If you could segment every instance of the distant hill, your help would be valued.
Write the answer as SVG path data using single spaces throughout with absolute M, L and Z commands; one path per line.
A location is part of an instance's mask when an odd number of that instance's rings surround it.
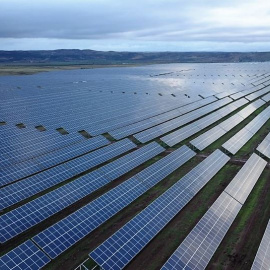
M 233 52 L 122 52 L 108 51 L 108 52 L 89 50 L 50 50 L 28 51 L 0 51 L 0 64 L 36 64 L 40 65 L 57 64 L 85 64 L 89 65 L 118 64 L 133 64 L 156 63 L 205 63 L 209 62 L 213 63 L 230 62 L 261 62 L 270 61 L 270 52 L 249 52 L 245 53 Z

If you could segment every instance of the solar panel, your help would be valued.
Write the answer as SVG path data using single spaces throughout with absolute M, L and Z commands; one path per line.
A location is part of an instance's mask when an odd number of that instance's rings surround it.
M 232 100 L 229 98 L 224 98 L 224 99 L 217 101 L 203 107 L 191 112 L 184 115 L 171 120 L 162 124 L 156 126 L 147 130 L 134 135 L 135 138 L 141 142 L 144 143 L 162 135 L 177 128 L 194 120 L 201 117 L 206 114 L 224 105 L 228 104 Z
M 230 130 L 232 129 L 240 123 L 257 109 L 266 103 L 261 100 L 257 100 L 238 112 L 234 115 L 230 117 L 211 129 L 205 132 L 196 138 L 189 142 L 193 145 L 194 145 L 197 149 L 202 150 L 204 149 L 224 135 Z
M 0 210 L 10 206 L 34 195 L 66 180 L 92 168 L 124 153 L 136 147 L 134 143 L 127 139 L 114 143 L 106 147 L 97 150 L 86 155 L 62 164 L 58 166 L 45 171 L 33 176 L 0 189 Z M 117 166 L 114 168 L 118 168 Z M 112 164 L 116 165 L 115 163 Z
M 27 241 L 17 247 L 4 255 L 0 258 L 0 269 L 3 270 L 9 270 L 13 269 L 20 270 L 36 270 L 40 269 L 50 262 L 50 260 L 48 256 L 39 249 L 37 247 L 32 241 L 28 240 Z
M 23 162 L 12 165 L 13 166 L 3 167 L 0 171 L 0 187 L 6 185 L 24 177 L 32 174 L 41 170 L 42 170 L 41 166 L 36 162 L 32 159 Z
M 269 102 L 270 100 L 270 93 L 266 95 L 261 98 L 266 102 Z
M 262 142 L 261 142 L 257 148 L 257 150 L 265 156 L 269 158 L 270 158 L 270 132 Z
M 253 154 L 226 188 L 206 213 L 197 224 L 180 245 L 164 265 L 161 269 L 186 269 L 205 269 L 230 227 L 252 189 L 256 183 L 267 163 L 257 155 Z
M 125 120 L 123 116 L 114 118 L 114 121 L 108 121 L 99 124 L 97 123 L 92 123 L 90 127 L 89 126 L 90 134 L 95 135 L 101 134 L 105 132 L 107 132 L 138 122 L 157 115 L 163 112 L 167 112 L 171 109 L 179 108 L 181 106 L 174 106 L 173 108 L 169 108 L 167 103 L 167 105 L 163 107 L 161 105 L 158 109 L 154 110 L 148 106 L 143 110 L 147 110 L 148 111 L 144 114 L 140 114 L 138 107 L 134 112 L 134 113 L 130 112 L 128 117 Z
M 247 130 L 248 129 L 243 128 L 230 139 L 221 146 L 234 155 L 235 154 L 240 150 L 240 148 L 254 136 L 255 135 Z
M 239 203 L 227 194 L 223 192 L 207 212 L 172 255 L 163 266 L 161 270 L 174 269 L 187 269 L 198 270 L 205 269 L 218 246 L 230 227 L 241 208 L 241 204 Z
M 0 171 L 0 186 L 4 186 L 22 178 L 63 162 L 73 158 L 79 155 L 81 155 L 103 146 L 107 145 L 110 143 L 107 139 L 102 136 L 96 137 L 74 145 L 57 150 L 41 156 L 24 162 L 18 163 L 8 167 L 4 168 Z
M 195 134 L 201 130 L 196 124 L 191 124 L 189 125 L 184 127 L 178 130 L 163 137 L 161 137 L 161 140 L 169 146 L 173 146 L 191 136 L 194 134 Z
M 228 162 L 229 157 L 224 154 L 221 151 L 217 150 L 215 152 L 203 161 L 153 202 L 119 230 L 104 242 L 92 252 L 88 255 L 100 265 L 102 269 L 121 269 L 131 261 L 146 245 L 150 241 L 162 230 L 175 215 L 186 205 L 207 182 Z
M 0 229 L 0 242 L 4 242 L 14 237 L 20 233 L 30 228 L 56 213 L 79 200 L 95 191 L 120 176 L 123 175 L 129 171 L 164 151 L 164 148 L 157 143 L 153 142 L 112 162 L 73 181 L 54 190 L 15 209 L 1 216 L 0 217 L 0 224 L 2 225 Z
M 223 136 L 226 132 L 220 127 L 218 126 L 216 126 L 211 129 L 205 132 L 201 135 L 190 141 L 191 144 L 201 151 L 211 144 L 219 138 Z
M 143 121 L 127 126 L 121 128 L 113 131 L 109 132 L 110 135 L 116 139 L 120 139 L 125 137 L 129 135 L 131 135 L 146 129 L 162 123 L 171 119 L 179 116 L 189 112 L 200 107 L 208 104 L 217 100 L 213 97 L 210 97 L 203 100 L 198 101 L 181 107 L 173 111 L 166 112 L 166 113 L 158 115 Z
M 251 101 L 269 92 L 270 90 L 270 88 L 268 87 L 265 88 L 254 93 L 247 96 L 246 97 L 247 99 Z
M 221 146 L 224 148 L 228 151 L 233 154 L 236 154 L 240 149 L 244 145 L 251 139 L 266 122 L 270 117 L 270 107 L 267 107 L 266 109 L 257 116 L 248 124 L 242 129 Z
M 183 146 L 148 167 L 121 184 L 72 214 L 32 238 L 52 259 L 56 257 L 92 231 L 136 199 L 171 173 L 196 155 L 192 150 L 185 146 Z
M 224 191 L 226 192 L 235 199 L 242 204 L 244 204 L 244 203 L 257 181 L 262 172 L 267 164 L 267 162 L 263 159 L 261 158 L 256 154 L 254 152 L 242 168 L 237 174 Z
M 253 102 L 237 113 L 239 115 L 244 118 L 246 118 L 250 115 L 256 110 L 265 104 L 265 102 L 263 100 L 259 99 Z
M 260 85 L 259 85 L 254 87 L 253 87 L 249 89 L 244 90 L 236 93 L 230 96 L 230 97 L 234 99 L 234 100 L 240 98 L 244 96 L 252 93 L 265 87 L 266 86 Z
M 266 88 L 270 81 L 269 63 L 250 64 L 240 63 L 236 65 L 228 63 L 224 65 L 217 64 L 183 65 L 158 65 L 138 68 L 78 70 L 37 74 L 32 76 L 1 77 L 0 90 L 1 103 L 0 114 L 0 210 L 5 209 L 0 215 L 0 230 L 9 240 L 2 248 L 9 250 L 20 244 L 29 231 L 31 236 L 46 229 L 46 223 L 54 224 L 54 216 L 61 214 L 64 219 L 69 209 L 71 213 L 100 193 L 104 194 L 104 190 L 111 190 L 115 186 L 120 187 L 88 208 L 78 212 L 59 227 L 50 226 L 57 230 L 41 239 L 53 255 L 59 254 L 114 215 L 116 219 L 121 218 L 116 213 L 138 198 L 157 183 L 170 180 L 164 178 L 179 167 L 181 163 L 195 155 L 189 150 L 171 154 L 164 160 L 171 150 L 143 163 L 160 148 L 154 149 L 141 156 L 131 155 L 120 160 L 128 151 L 134 153 L 135 149 L 126 150 L 103 136 L 105 132 L 115 136 L 116 140 L 139 133 L 144 133 L 146 142 L 162 136 L 181 128 L 181 138 L 187 138 L 218 120 L 235 109 L 235 104 L 245 104 L 248 99 L 240 99 Z M 254 108 L 250 108 L 233 118 L 221 127 L 215 129 L 215 134 L 208 132 L 209 138 L 204 141 L 205 145 L 250 113 Z M 205 171 L 203 175 L 198 171 L 194 170 L 187 181 L 194 183 L 194 188 L 187 192 L 187 197 L 197 192 L 194 179 L 201 183 L 207 180 L 213 171 Z M 266 99 L 269 93 L 257 92 L 262 96 L 256 98 L 256 102 Z M 246 128 L 251 134 L 260 124 L 254 123 Z M 199 119 L 197 126 L 183 128 Z M 257 119 L 263 122 L 267 118 L 266 114 Z M 207 116 L 218 109 L 218 115 Z M 89 133 L 91 138 L 87 139 L 81 135 Z M 117 182 L 104 186 L 120 176 Z M 60 134 L 61 129 L 70 133 L 65 135 Z M 6 222 L 10 211 L 10 216 L 9 227 Z M 99 152 L 93 151 L 100 147 L 104 150 Z M 139 150 L 143 145 L 133 146 Z M 138 171 L 132 178 L 125 180 Z M 68 251 L 71 255 L 75 248 Z M 108 144 L 111 148 L 104 148 Z
M 258 250 L 252 266 L 251 269 L 252 270 L 259 270 L 270 269 L 270 220 L 268 223 L 262 239 Z
M 243 99 L 241 99 L 230 104 L 221 109 L 218 110 L 192 123 L 167 135 L 161 138 L 161 140 L 165 143 L 170 146 L 173 146 L 187 138 L 195 134 L 203 129 L 219 120 L 226 115 L 230 114 L 230 113 L 246 103 L 247 101 Z
M 83 140 L 82 136 L 78 137 L 69 137 L 69 135 L 66 135 L 62 137 L 68 136 L 65 139 L 60 141 L 56 139 L 52 140 L 52 142 L 49 141 L 45 143 L 46 142 L 42 141 L 36 144 L 32 145 L 25 145 L 27 146 L 22 145 L 19 149 L 17 147 L 17 149 L 5 152 L 6 153 L 0 157 L 2 157 L 0 161 L 1 166 L 20 162 L 31 159 L 31 158 L 36 157 L 40 155 L 45 154 L 52 151 L 60 149 L 72 144 L 75 144 Z

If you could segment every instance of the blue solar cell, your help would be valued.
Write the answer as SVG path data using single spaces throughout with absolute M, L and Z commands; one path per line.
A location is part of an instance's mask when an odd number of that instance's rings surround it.
M 86 196 L 115 179 L 119 176 L 123 175 L 132 169 L 164 151 L 164 148 L 154 142 L 122 157 L 98 169 L 48 193 L 20 207 L 1 216 L 0 217 L 0 222 L 1 226 L 0 231 L 0 242 L 4 242 L 31 227 L 35 225 Z M 104 173 L 102 172 L 103 167 L 107 168 L 108 165 L 111 168 Z
M 108 160 L 124 153 L 136 147 L 134 143 L 127 139 L 123 140 L 115 143 L 70 161 L 28 178 L 15 183 L 4 188 L 0 189 L 0 210 L 5 208 L 25 199 L 66 180 L 92 168 Z
M 118 186 L 72 214 L 59 222 L 40 233 L 32 239 L 52 258 L 56 257 L 92 231 L 148 190 L 171 173 L 193 157 L 195 153 L 187 147 L 184 146 L 156 162 Z M 162 174 L 161 172 L 166 172 Z
M 32 241 L 28 240 L 14 249 L 9 252 L 1 257 L 0 258 L 0 269 L 3 270 L 8 270 L 12 269 L 21 270 L 36 270 L 40 269 L 50 262 L 50 260 L 48 256 L 39 249 L 37 247 Z
M 103 269 L 121 269 L 132 260 L 132 258 L 138 254 L 152 238 L 156 236 L 159 231 L 166 226 L 171 219 L 185 206 L 206 183 L 229 161 L 229 157 L 224 154 L 221 151 L 217 150 L 187 174 L 146 208 L 125 225 L 113 235 L 92 252 L 90 253 L 90 257 L 96 261 Z
M 215 101 L 216 101 L 216 98 L 212 97 L 211 97 L 195 102 L 174 110 L 155 116 L 143 121 L 127 126 L 121 128 L 113 131 L 109 132 L 111 136 L 117 139 L 120 139 L 132 134 L 134 134 L 146 129 L 154 126 L 184 114 Z
M 0 166 L 4 166 L 17 163 L 31 159 L 31 158 L 39 156 L 47 153 L 53 151 L 63 148 L 70 145 L 78 143 L 83 140 L 84 140 L 81 135 L 81 137 L 75 137 L 67 135 L 64 136 L 68 136 L 64 139 L 66 140 L 59 140 L 58 138 L 54 138 L 51 142 L 42 141 L 37 144 L 33 145 L 27 145 L 24 147 L 22 146 L 12 151 L 5 152 L 1 157 L 0 160 Z
M 189 269 L 205 269 L 210 260 L 232 223 L 241 208 L 241 204 L 228 195 L 227 193 L 223 192 L 203 217 L 186 238 L 169 259 L 162 268 L 162 270 L 177 269 L 186 269 L 186 267 Z
M 211 125 L 219 120 L 225 116 L 236 110 L 248 102 L 245 98 L 238 100 L 231 103 L 220 109 L 219 109 L 212 113 L 188 125 L 169 134 L 161 138 L 161 140 L 170 146 L 174 146 L 174 145 L 179 143 L 189 137 L 197 133 L 203 129 Z
M 269 106 L 265 109 L 250 122 L 243 128 L 237 133 L 222 145 L 222 147 L 226 149 L 228 151 L 233 154 L 235 154 L 253 137 L 259 130 L 270 118 L 270 106 Z
M 268 163 L 255 154 L 253 154 L 218 198 L 201 219 L 165 264 L 162 269 L 178 269 L 184 265 L 183 269 L 187 266 L 193 269 L 205 269 L 230 227 L 252 189 L 256 183 L 263 170 Z
M 188 113 L 184 115 L 173 119 L 162 124 L 156 126 L 147 130 L 134 135 L 135 138 L 141 142 L 144 143 L 160 136 L 166 133 L 197 119 L 231 102 L 232 100 L 229 98 L 224 98 L 224 99 L 216 101 L 210 104 L 196 110 Z
M 252 266 L 251 270 L 257 270 L 270 269 L 270 259 L 269 261 L 270 255 L 270 220 L 268 223 L 262 239 L 258 250 Z

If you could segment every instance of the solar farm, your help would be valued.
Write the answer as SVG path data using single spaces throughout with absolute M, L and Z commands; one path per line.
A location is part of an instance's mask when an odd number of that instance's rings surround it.
M 43 73 L 27 76 L 2 76 L 0 83 L 0 134 L 1 138 L 0 171 L 0 269 L 36 269 L 148 269 L 250 269 L 257 270 L 270 269 L 270 63 L 201 64 L 168 64 L 120 68 L 84 69 Z

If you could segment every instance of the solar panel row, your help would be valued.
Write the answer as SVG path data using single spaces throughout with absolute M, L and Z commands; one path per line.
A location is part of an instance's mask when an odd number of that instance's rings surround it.
M 270 265 L 270 220 L 268 223 L 262 239 L 258 250 L 252 266 L 251 270 L 265 270 L 269 269 Z
M 162 268 L 162 270 L 183 269 L 196 270 L 201 269 L 199 270 L 205 269 L 215 251 L 241 208 L 241 204 L 240 204 L 227 194 L 223 192 L 203 217 L 172 255 Z
M 201 151 L 217 140 L 240 123 L 250 115 L 256 110 L 266 103 L 260 99 L 257 100 L 250 104 L 240 111 L 222 122 L 214 127 L 205 132 L 191 141 L 189 142 Z
M 188 173 L 175 184 L 141 212 L 119 230 L 104 242 L 92 252 L 90 253 L 90 257 L 95 260 L 102 269 L 121 269 L 126 265 L 161 231 L 169 222 L 199 191 L 227 162 L 231 159 L 219 150 L 217 150 Z
M 268 86 L 258 91 L 247 96 L 245 97 L 250 101 L 251 101 L 269 92 L 270 90 L 270 86 Z
M 32 145 L 32 144 L 21 145 L 19 148 L 9 151 L 5 153 L 4 151 L 2 155 L 1 156 L 0 165 L 3 166 L 7 166 L 16 163 L 28 160 L 34 157 L 42 155 L 52 151 L 60 149 L 72 144 L 78 143 L 84 139 L 82 136 L 78 137 L 69 137 L 69 135 L 65 136 L 64 135 L 62 140 L 52 139 L 50 143 L 50 141 L 42 141 Z
M 213 97 L 209 97 L 209 98 L 204 99 L 184 106 L 178 109 L 152 117 L 146 120 L 114 130 L 108 133 L 116 139 L 120 139 L 126 137 L 126 136 L 134 134 L 146 129 L 162 123 L 184 114 L 215 101 L 217 100 L 217 99 Z
M 266 102 L 269 102 L 270 100 L 270 93 L 266 95 L 261 98 Z
M 253 87 L 252 88 L 237 92 L 237 93 L 230 95 L 231 98 L 235 100 L 245 96 L 261 89 L 265 87 L 264 85 L 260 84 L 260 85 Z
M 164 151 L 164 148 L 155 142 L 153 142 L 110 163 L 101 167 L 100 168 L 85 175 L 48 193 L 21 206 L 1 216 L 0 217 L 0 242 L 5 242 L 49 217 L 93 192 L 131 170 Z
M 127 118 L 129 119 L 119 118 L 122 120 L 116 119 L 114 120 L 116 121 L 111 121 L 109 125 L 108 126 L 108 121 L 103 121 L 105 122 L 98 124 L 100 125 L 95 125 L 91 123 L 87 128 L 92 135 L 97 135 L 101 134 L 105 132 L 109 132 L 113 130 L 121 128 L 135 123 L 135 124 L 141 121 L 143 121 L 152 117 L 162 117 L 163 112 L 164 113 L 168 113 L 168 114 L 172 111 L 165 107 L 162 111 L 160 107 L 159 110 L 155 112 L 154 111 L 149 109 L 148 113 L 143 116 L 139 116 L 137 111 L 133 113 L 136 115 L 136 119 L 133 115 L 133 119 Z M 182 106 L 174 106 L 173 110 L 174 109 L 181 110 L 181 107 L 186 104 L 182 104 Z
M 137 134 L 133 136 L 142 143 L 144 143 L 160 136 L 179 127 L 184 125 L 213 111 L 233 101 L 229 98 L 224 98 L 224 99 L 217 101 L 203 107 L 191 112 L 184 115 L 171 120 L 164 123 L 151 128 L 139 133 L 137 133 Z
M 136 145 L 128 139 L 124 139 L 124 140 L 117 142 L 105 147 L 57 166 L 45 171 L 0 189 L 0 210 L 10 206 L 34 195 L 51 187 L 65 181 L 98 165 L 103 163 L 128 151 L 136 148 Z M 117 167 L 117 164 L 113 163 L 116 167 Z
M 10 269 L 19 270 L 36 270 L 40 269 L 50 262 L 50 258 L 35 245 L 32 241 L 28 240 L 27 241 L 17 247 L 0 258 L 0 269 L 3 270 L 12 270 Z
M 51 258 L 55 258 L 78 241 L 84 237 L 139 197 L 189 160 L 196 155 L 192 150 L 185 146 L 183 146 L 148 167 L 121 184 L 80 209 L 32 238 Z
M 122 107 L 121 102 L 118 98 L 118 103 L 119 103 L 117 108 L 118 112 L 114 111 L 112 114 L 110 111 L 103 112 L 103 114 L 99 112 L 99 116 L 93 114 L 90 119 L 90 115 L 85 115 L 82 111 L 82 115 L 79 118 L 66 120 L 66 116 L 60 116 L 53 124 L 51 119 L 44 119 L 44 125 L 51 126 L 53 125 L 53 129 L 59 127 L 59 122 L 61 119 L 61 124 L 69 131 L 75 131 L 83 128 L 89 130 L 91 135 L 97 135 L 125 125 L 131 124 L 135 122 L 140 121 L 153 116 L 182 106 L 187 103 L 189 103 L 192 101 L 183 102 L 185 103 L 168 102 L 169 100 L 164 101 L 159 101 L 159 107 L 152 103 L 153 100 L 142 101 L 141 102 L 139 109 L 133 99 L 131 105 L 127 107 L 127 100 L 123 98 L 123 105 Z M 108 110 L 110 108 L 112 101 L 108 102 Z
M 14 119 L 10 119 L 10 112 L 1 114 L 6 117 L 11 122 L 17 123 L 23 118 L 28 123 L 35 125 L 42 123 L 47 126 L 56 128 L 59 127 L 59 123 L 62 123 L 65 127 L 70 128 L 78 127 L 83 123 L 88 123 L 91 118 L 92 122 L 98 124 L 103 120 L 111 121 L 115 116 L 119 116 L 132 118 L 132 110 L 139 113 L 147 110 L 152 107 L 152 110 L 159 108 L 158 112 L 165 103 L 168 111 L 170 105 L 176 106 L 175 100 L 158 100 L 153 97 L 146 99 L 141 99 L 139 104 L 143 105 L 138 108 L 136 102 L 139 97 L 133 96 L 130 99 L 123 95 L 119 96 L 112 95 L 108 101 L 108 95 L 104 97 L 104 95 L 100 97 L 95 96 L 87 91 L 86 91 L 78 97 L 74 96 L 74 94 L 69 93 L 70 97 L 69 96 L 68 106 L 64 106 L 65 104 L 64 100 L 61 100 L 62 109 L 61 112 L 66 112 L 59 115 L 58 109 L 56 110 L 58 104 L 55 99 L 49 98 L 45 104 L 41 99 L 30 102 L 27 107 L 26 105 L 24 110 L 20 110 L 19 106 L 17 106 L 21 114 Z M 107 110 L 103 112 L 97 104 L 102 102 L 107 106 Z M 90 104 L 90 115 L 85 115 L 85 107 L 89 107 Z M 152 102 L 154 98 L 159 104 L 159 106 L 155 106 Z M 78 109 L 77 105 L 78 99 L 80 103 L 80 107 Z M 42 110 L 44 114 L 40 114 L 39 110 Z M 28 110 L 25 114 L 26 106 Z M 73 100 L 69 99 L 73 96 Z M 56 103 L 54 108 L 53 103 Z M 76 125 L 76 119 L 78 123 Z M 116 102 L 118 102 L 118 107 Z M 57 115 L 57 118 L 54 116 Z
M 269 74 L 265 74 L 264 76 L 260 77 L 254 81 L 253 80 L 252 84 L 257 85 L 264 83 L 265 83 L 269 82 L 270 78 L 269 79 Z
M 267 162 L 256 154 L 252 154 L 252 155 L 226 188 L 225 191 L 227 193 L 240 203 L 243 205 L 251 191 L 256 183 L 262 172 L 267 164 Z
M 235 101 L 228 105 L 220 109 L 219 109 L 212 113 L 188 125 L 169 134 L 163 137 L 161 137 L 161 140 L 165 143 L 170 146 L 173 146 L 179 143 L 189 137 L 197 133 L 203 129 L 209 126 L 218 121 L 225 116 L 236 110 L 248 102 L 245 98 Z
M 270 132 L 265 138 L 259 145 L 257 148 L 257 150 L 265 156 L 269 158 L 270 158 Z
M 227 96 L 229 96 L 234 100 L 235 100 L 244 96 L 252 93 L 261 89 L 265 87 L 265 85 L 261 83 L 257 85 L 256 86 L 252 84 L 246 84 L 248 85 L 240 88 L 234 89 L 223 89 L 223 91 L 222 92 L 215 95 L 218 99 L 221 99 Z M 264 80 L 266 80 L 265 77 Z
M 85 140 L 79 143 L 71 145 L 66 147 L 43 155 L 24 162 L 18 163 L 8 167 L 3 168 L 0 172 L 0 187 L 11 183 L 20 179 L 49 168 L 58 164 L 66 161 L 89 152 L 98 148 L 109 144 L 110 143 L 105 137 L 101 136 L 97 136 L 88 140 Z
M 245 201 L 253 188 L 265 167 L 268 163 L 254 153 L 237 174 L 224 191 L 197 224 L 164 265 L 162 269 L 205 269 L 222 240 L 226 234 Z
M 2 147 L 7 150 L 6 151 L 14 149 L 19 145 L 24 144 L 29 144 L 29 142 L 37 143 L 38 140 L 46 142 L 47 140 L 51 140 L 52 138 L 57 139 L 60 141 L 64 139 L 65 139 L 64 136 L 55 130 L 48 130 L 41 132 L 36 129 L 31 127 L 19 128 L 14 125 L 6 125 L 6 126 L 11 128 L 0 129 L 0 133 L 2 138 L 3 138 L 0 143 L 1 147 Z M 75 133 L 73 134 L 69 134 L 69 137 L 81 137 L 80 134 Z
M 236 154 L 240 149 L 244 145 L 249 141 L 270 118 L 270 107 L 268 107 L 264 110 L 250 122 L 242 129 L 221 146 L 224 148 L 228 151 L 233 154 Z

